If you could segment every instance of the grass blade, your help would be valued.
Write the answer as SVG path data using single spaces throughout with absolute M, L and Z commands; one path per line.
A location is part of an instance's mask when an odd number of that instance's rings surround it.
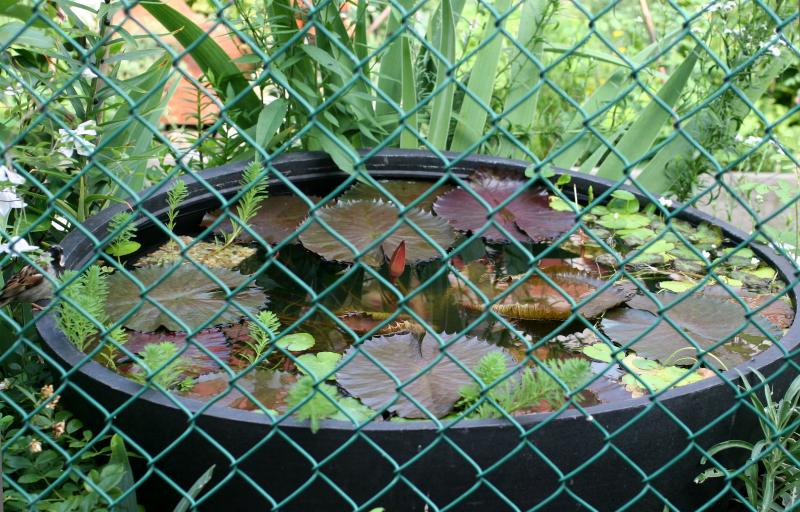
M 402 48 L 402 106 L 406 114 L 415 108 L 417 104 L 416 79 L 411 52 L 410 43 L 407 37 L 403 35 Z M 401 132 L 400 147 L 403 148 L 413 149 L 418 148 L 419 144 L 417 137 L 410 129 L 417 130 L 418 128 L 416 111 L 405 120 L 406 128 Z
M 654 97 L 615 145 L 616 151 L 623 157 L 625 161 L 611 151 L 598 169 L 597 175 L 606 178 L 616 180 L 623 176 L 623 171 L 627 163 L 635 162 L 648 152 L 662 127 L 673 115 L 673 108 L 680 97 L 682 91 L 691 75 L 699 56 L 702 47 L 698 44 L 657 93 L 660 103 Z M 662 101 L 668 109 L 661 105 Z
M 446 146 L 452 112 L 452 108 L 455 86 L 453 79 L 448 72 L 448 68 L 455 62 L 455 22 L 452 11 L 451 0 L 441 0 L 441 31 L 436 40 L 436 45 L 441 57 L 437 62 L 436 84 L 434 90 L 441 88 L 432 103 L 428 140 L 435 148 L 444 150 Z
M 678 132 L 672 140 L 659 150 L 655 156 L 644 168 L 638 178 L 639 182 L 649 191 L 656 194 L 662 194 L 670 190 L 675 178 L 667 170 L 668 164 L 687 158 L 696 148 L 682 135 Z M 753 76 L 751 84 L 741 90 L 751 102 L 756 102 L 766 91 L 775 78 L 783 72 L 788 65 L 787 60 L 779 59 L 771 59 L 768 67 L 761 74 Z M 684 129 L 692 138 L 702 144 L 701 133 L 715 133 L 711 128 L 718 122 L 713 116 L 705 115 L 700 114 L 694 116 Z M 732 116 L 742 120 L 749 113 L 750 107 L 737 96 L 733 103 Z
M 487 116 L 489 112 L 492 95 L 497 75 L 498 65 L 503 44 L 503 37 L 499 32 L 494 17 L 490 16 L 485 25 L 481 44 L 488 41 L 478 52 L 468 82 L 467 87 L 475 97 L 474 99 L 469 93 L 465 93 L 462 105 L 458 116 L 459 120 L 455 128 L 450 150 L 461 151 L 465 150 L 480 140 L 484 131 Z M 510 7 L 510 0 L 496 0 L 495 9 L 501 17 Z
M 187 512 L 191 505 L 190 499 L 194 500 L 211 479 L 216 465 L 212 465 L 207 471 L 203 473 L 187 492 L 188 497 L 183 497 L 174 510 L 174 512 Z
M 257 95 L 250 89 L 250 85 L 232 59 L 221 48 L 206 32 L 173 8 L 157 0 L 145 0 L 139 3 L 162 25 L 173 34 L 176 39 L 191 55 L 203 72 L 212 82 L 220 97 L 226 98 L 226 104 L 238 97 L 234 104 L 226 105 L 231 113 L 239 112 L 233 116 L 237 123 L 245 129 L 255 125 L 263 104 Z M 229 97 L 228 91 L 233 91 Z
M 504 104 L 505 120 L 512 132 L 528 134 L 532 131 L 539 95 L 539 90 L 531 93 L 538 83 L 540 71 L 537 65 L 521 50 L 517 49 L 512 59 L 511 72 L 511 82 L 508 96 Z M 541 60 L 543 47 L 540 35 L 547 16 L 549 0 L 526 0 L 521 15 L 520 27 L 516 39 L 536 60 Z M 505 156 L 511 158 L 525 158 L 525 153 L 513 141 L 503 138 L 500 145 L 500 156 Z
M 111 438 L 110 444 L 111 454 L 109 464 L 119 464 L 123 469 L 123 475 L 118 485 L 120 491 L 124 493 L 133 487 L 135 482 L 127 451 L 123 439 L 118 434 L 114 434 Z M 136 491 L 131 491 L 125 498 L 116 503 L 115 510 L 122 512 L 138 512 L 136 495 Z
M 401 88 L 402 80 L 402 42 L 403 38 L 402 21 L 402 13 L 393 8 L 388 20 L 386 38 L 395 37 L 389 45 L 385 53 L 380 59 L 380 67 L 378 81 L 378 87 L 396 106 L 400 105 L 402 92 Z M 377 104 L 376 111 L 378 115 L 396 114 L 396 108 L 381 98 Z M 407 0 L 400 0 L 396 2 L 404 10 L 408 10 L 413 5 L 413 1 Z

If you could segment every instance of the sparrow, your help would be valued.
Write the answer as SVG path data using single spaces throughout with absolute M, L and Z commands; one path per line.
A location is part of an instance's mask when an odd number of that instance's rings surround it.
M 41 271 L 32 265 L 26 265 L 10 278 L 0 292 L 0 309 L 10 303 L 34 303 L 38 301 L 51 298 L 53 293 L 52 281 L 60 277 L 64 269 L 64 256 L 63 249 L 58 245 L 54 245 L 47 250 L 51 258 L 40 266 L 51 278 L 45 277 Z

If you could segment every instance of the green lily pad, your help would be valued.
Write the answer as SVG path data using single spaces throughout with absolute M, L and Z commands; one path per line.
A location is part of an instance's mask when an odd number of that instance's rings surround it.
M 614 360 L 611 347 L 604 343 L 596 343 L 591 345 L 582 347 L 583 354 L 592 359 L 603 362 L 610 363 Z
M 277 341 L 276 345 L 289 351 L 296 352 L 307 350 L 314 346 L 315 340 L 311 334 L 307 333 L 293 333 L 284 336 Z
M 331 374 L 328 378 L 331 380 L 336 377 L 332 373 L 341 359 L 342 355 L 332 352 L 319 352 L 312 354 L 304 354 L 297 357 L 296 359 L 299 364 L 297 366 L 301 373 L 312 376 L 316 380 L 320 380 L 327 375 Z
M 376 412 L 362 403 L 357 399 L 352 397 L 348 397 L 337 400 L 337 406 L 341 409 L 330 418 L 332 419 L 342 421 L 354 422 L 357 425 L 368 422 L 376 416 Z
M 635 195 L 630 192 L 623 190 L 615 190 L 611 195 L 612 199 L 608 203 L 606 207 L 609 212 L 623 214 L 634 214 L 638 212 L 640 208 L 640 205 Z
M 642 228 L 651 224 L 651 219 L 645 215 L 636 213 L 631 214 L 615 213 L 617 212 L 604 215 L 597 220 L 597 224 L 606 228 L 614 230 L 628 230 Z
M 114 291 L 109 294 L 106 306 L 107 313 L 113 321 L 133 313 L 123 324 L 130 329 L 147 332 L 154 331 L 163 326 L 172 331 L 196 330 L 202 327 L 238 321 L 248 312 L 254 316 L 267 299 L 264 293 L 251 285 L 244 285 L 249 277 L 226 269 L 206 269 L 230 290 L 235 290 L 243 286 L 237 293 L 228 299 L 228 293 L 205 273 L 193 265 L 185 264 L 176 268 L 159 266 L 139 268 L 125 273 L 117 272 L 108 277 L 109 289 Z M 146 299 L 142 297 L 142 288 L 148 289 Z
M 434 259 L 440 256 L 440 251 L 445 251 L 455 242 L 455 234 L 446 221 L 427 212 L 417 209 L 410 210 L 404 214 L 404 220 L 400 225 L 395 226 L 399 220 L 398 209 L 390 204 L 378 201 L 345 201 L 316 211 L 316 217 L 326 223 L 339 237 L 332 235 L 318 222 L 312 220 L 310 225 L 299 237 L 305 247 L 328 260 L 350 262 L 354 261 L 357 255 L 345 244 L 339 238 L 346 240 L 362 255 L 361 261 L 372 266 L 379 266 L 394 252 L 401 242 L 405 242 L 406 262 L 415 262 Z M 421 236 L 409 223 L 413 224 L 430 238 L 434 245 Z M 378 246 L 367 251 L 367 247 L 379 241 Z
M 682 293 L 688 291 L 698 285 L 696 281 L 662 281 L 658 283 L 659 288 L 670 291 L 676 293 Z

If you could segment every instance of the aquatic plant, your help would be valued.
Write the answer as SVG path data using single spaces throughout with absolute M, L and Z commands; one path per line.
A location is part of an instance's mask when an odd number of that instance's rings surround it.
M 150 382 L 165 390 L 177 387 L 184 381 L 183 373 L 188 365 L 185 359 L 181 356 L 175 357 L 179 350 L 176 344 L 171 342 L 148 343 L 136 358 L 136 365 L 141 369 L 130 373 L 131 378 L 138 383 L 144 385 Z
M 261 204 L 268 196 L 268 182 L 266 176 L 262 176 L 263 166 L 257 161 L 248 165 L 244 171 L 240 183 L 240 188 L 245 191 L 241 196 L 235 208 L 237 219 L 231 219 L 232 227 L 231 231 L 224 234 L 224 246 L 229 246 L 239 237 L 244 228 L 257 213 L 261 206 Z
M 519 411 L 544 410 L 554 409 L 562 406 L 574 391 L 587 381 L 591 373 L 590 363 L 583 359 L 573 358 L 543 362 L 544 367 L 535 371 L 527 367 L 519 374 L 509 374 L 508 360 L 501 352 L 494 351 L 485 355 L 473 369 L 482 382 L 474 382 L 458 389 L 461 398 L 458 404 L 460 409 L 468 411 L 467 416 L 471 418 L 501 418 Z
M 100 353 L 100 357 L 107 366 L 115 368 L 114 357 L 117 348 L 106 342 L 108 338 L 121 345 L 127 341 L 127 333 L 120 327 L 108 330 L 112 320 L 105 308 L 109 293 L 107 275 L 112 269 L 95 265 L 87 268 L 84 273 L 78 275 L 76 271 L 66 270 L 61 278 L 62 288 L 60 292 L 61 299 L 57 307 L 58 314 L 57 321 L 60 328 L 71 342 L 80 350 L 84 351 L 93 343 L 99 340 L 106 345 Z M 104 333 L 107 337 L 99 337 Z
M 179 211 L 179 208 L 186 199 L 188 195 L 188 189 L 185 181 L 179 178 L 174 180 L 173 186 L 172 186 L 167 195 L 168 210 L 167 219 L 167 228 L 172 232 L 174 232 Z
M 131 329 L 145 332 L 154 331 L 162 326 L 172 331 L 197 330 L 208 325 L 236 322 L 248 311 L 253 315 L 267 300 L 263 292 L 249 284 L 248 276 L 226 269 L 210 269 L 203 271 L 191 264 L 184 264 L 175 268 L 167 266 L 157 266 L 140 268 L 127 273 L 113 273 L 108 280 L 115 292 L 108 302 L 106 311 L 114 318 L 121 318 L 134 311 L 133 315 L 125 321 L 125 326 Z M 148 288 L 148 301 L 141 300 L 141 286 Z M 219 281 L 229 290 L 239 290 L 234 294 L 220 287 Z M 214 275 L 213 280 L 207 273 Z
M 118 258 L 124 256 L 134 253 L 141 248 L 141 244 L 133 240 L 136 235 L 137 230 L 136 225 L 132 222 L 133 216 L 132 212 L 123 211 L 114 215 L 109 221 L 108 228 L 108 233 L 115 233 L 106 251 L 109 254 Z

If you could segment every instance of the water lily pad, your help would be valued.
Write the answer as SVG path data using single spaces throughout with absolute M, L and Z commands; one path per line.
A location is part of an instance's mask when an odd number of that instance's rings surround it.
M 181 254 L 181 248 L 177 243 L 169 242 L 164 244 L 155 251 L 136 261 L 136 266 L 140 267 L 171 264 L 190 259 L 205 267 L 214 268 L 226 268 L 230 269 L 238 266 L 242 261 L 253 256 L 256 252 L 256 248 L 232 244 L 227 246 L 217 243 L 198 241 L 191 237 L 182 236 L 179 237 L 183 244 L 190 247 L 185 254 Z
M 502 227 L 516 240 L 539 242 L 553 240 L 573 227 L 575 223 L 574 213 L 554 210 L 550 208 L 548 195 L 542 191 L 527 189 L 490 218 L 487 209 L 467 190 L 459 188 L 440 196 L 434 205 L 434 211 L 447 220 L 458 230 L 476 232 L 485 226 L 490 219 Z M 519 190 L 526 187 L 526 181 L 510 179 L 501 179 L 488 175 L 480 175 L 472 181 L 471 190 L 488 204 L 490 208 L 496 208 Z M 490 241 L 499 242 L 507 241 L 507 237 L 493 226 L 483 232 L 483 237 Z
M 429 418 L 428 413 L 439 418 L 448 414 L 459 397 L 459 389 L 465 385 L 475 382 L 463 368 L 474 368 L 485 354 L 499 349 L 477 338 L 461 338 L 443 351 L 434 336 L 427 335 L 420 341 L 412 335 L 377 336 L 358 346 L 351 347 L 344 355 L 344 360 L 351 358 L 337 373 L 338 383 L 368 406 L 379 411 L 387 408 L 405 418 Z M 399 382 L 405 395 L 410 396 L 426 410 L 428 415 L 399 391 L 395 378 Z M 438 336 L 447 344 L 455 335 L 442 333 Z M 459 360 L 460 366 L 456 364 L 453 359 Z M 363 354 L 368 353 L 371 359 Z
M 293 333 L 282 336 L 277 342 L 276 345 L 292 352 L 298 352 L 310 349 L 315 343 L 314 337 L 308 333 Z
M 648 388 L 654 392 L 659 392 L 672 387 L 679 387 L 694 383 L 715 376 L 714 372 L 706 368 L 702 368 L 695 370 L 690 370 L 676 366 L 663 366 L 652 360 L 640 357 L 635 354 L 630 354 L 624 358 L 623 362 L 626 368 L 633 372 L 622 377 L 621 381 L 633 397 L 645 396 L 649 393 Z
M 658 283 L 659 288 L 670 291 L 676 293 L 682 293 L 688 291 L 697 286 L 697 282 L 689 280 L 691 281 L 663 281 Z
M 320 352 L 313 354 L 305 354 L 301 355 L 296 358 L 298 370 L 304 374 L 313 376 L 316 380 L 320 380 L 333 371 L 341 359 L 342 355 L 332 352 Z M 333 380 L 336 376 L 332 374 L 328 378 Z
M 795 313 L 790 304 L 780 298 L 770 294 L 759 294 L 738 288 L 733 288 L 732 291 L 742 300 L 746 303 L 751 310 L 759 308 L 768 303 L 768 305 L 759 310 L 761 315 L 780 328 L 785 329 L 791 326 L 794 319 Z M 738 302 L 736 298 L 731 296 L 730 293 L 721 286 L 708 286 L 702 290 L 704 295 L 711 297 L 719 298 L 734 303 Z
M 640 309 L 620 308 L 606 313 L 602 321 L 602 329 L 611 339 L 625 346 L 654 326 L 652 330 L 628 347 L 641 356 L 665 362 L 679 352 L 680 357 L 698 357 L 699 354 L 680 332 L 651 312 Z M 745 311 L 742 307 L 723 300 L 695 295 L 669 295 L 659 297 L 663 305 L 675 303 L 665 314 L 690 338 L 704 351 L 730 336 L 746 322 Z M 731 341 L 713 350 L 713 357 L 704 356 L 704 362 L 718 367 L 720 362 L 729 368 L 747 361 L 750 356 L 758 351 L 758 347 L 766 338 L 756 326 L 750 324 Z M 776 337 L 780 336 L 778 329 L 764 317 L 754 317 L 755 321 L 768 333 Z
M 426 211 L 432 211 L 434 203 L 439 196 L 454 188 L 450 185 L 441 185 L 434 187 L 435 183 L 420 181 L 388 180 L 379 180 L 379 185 L 397 199 L 404 207 L 409 205 L 420 196 L 425 195 L 425 197 L 416 207 Z M 359 182 L 343 193 L 339 200 L 380 200 L 391 203 L 389 196 L 377 188 L 365 183 Z
M 267 198 L 262 204 L 256 215 L 248 223 L 252 230 L 268 243 L 275 244 L 287 239 L 294 240 L 293 232 L 308 215 L 309 207 L 305 201 L 294 195 L 281 195 Z M 205 214 L 201 225 L 208 227 L 223 213 L 220 209 Z M 229 233 L 232 228 L 230 219 L 226 219 L 217 228 L 215 232 L 220 233 Z M 245 229 L 237 240 L 241 242 L 249 242 L 254 239 Z M 318 203 L 320 198 L 309 194 L 308 199 L 313 203 Z
M 228 299 L 226 292 L 204 272 L 189 263 L 176 268 L 155 266 L 140 268 L 126 273 L 116 272 L 108 277 L 110 292 L 106 307 L 109 316 L 115 320 L 133 313 L 125 322 L 125 326 L 133 330 L 151 332 L 162 326 L 172 331 L 195 330 L 203 326 L 210 320 L 212 324 L 232 323 L 244 316 L 243 310 L 255 314 L 267 301 L 265 294 L 249 284 Z M 245 283 L 247 276 L 225 269 L 209 269 L 208 271 L 231 290 L 235 290 Z M 147 288 L 146 300 L 143 296 L 142 287 Z M 180 319 L 185 327 L 175 320 Z M 161 280 L 169 272 L 168 276 Z
M 221 372 L 204 375 L 197 378 L 194 387 L 182 396 L 207 401 L 214 400 L 215 405 L 257 412 L 265 411 L 270 414 L 277 415 L 277 411 L 283 411 L 286 406 L 285 400 L 288 391 L 297 380 L 297 376 L 290 373 L 254 367 L 231 383 L 231 376 L 226 372 Z M 246 391 L 254 398 L 255 402 L 241 391 Z
M 558 288 L 552 286 L 542 277 L 535 274 L 521 281 L 513 277 L 496 279 L 484 277 L 475 277 L 469 278 L 490 300 L 503 293 L 507 293 L 499 301 L 492 305 L 491 309 L 504 317 L 527 320 L 566 320 L 572 313 L 572 307 L 567 296 L 579 303 L 588 299 L 587 303 L 579 307 L 577 311 L 586 318 L 596 318 L 608 310 L 625 302 L 632 292 L 629 285 L 613 285 L 603 290 L 597 291 L 607 283 L 582 272 L 547 268 L 543 272 Z M 464 307 L 477 311 L 483 311 L 486 305 L 459 276 L 454 283 L 461 295 L 460 302 Z
M 382 264 L 386 257 L 392 254 L 401 242 L 405 241 L 406 253 L 406 262 L 415 262 L 434 259 L 440 256 L 439 250 L 447 250 L 455 240 L 455 234 L 445 220 L 418 209 L 412 209 L 405 214 L 405 220 L 414 224 L 437 244 L 437 248 L 426 240 L 406 222 L 394 227 L 398 220 L 398 210 L 390 204 L 378 201 L 346 201 L 317 211 L 316 215 L 340 236 L 345 239 L 360 252 L 365 251 L 368 246 L 381 239 L 377 247 L 367 252 L 360 260 L 374 267 Z M 353 262 L 357 255 L 318 223 L 314 221 L 300 236 L 301 243 L 308 249 L 329 260 Z
M 585 346 L 582 349 L 583 354 L 592 359 L 603 362 L 610 363 L 614 360 L 611 347 L 605 343 L 596 343 L 591 345 Z
M 651 219 L 645 215 L 636 213 L 630 214 L 613 212 L 602 216 L 597 220 L 597 224 L 606 228 L 614 230 L 631 230 L 645 227 L 651 224 Z
M 125 350 L 133 354 L 137 354 L 144 350 L 145 345 L 156 343 L 171 342 L 177 346 L 182 358 L 187 362 L 187 372 L 194 374 L 204 374 L 218 371 L 222 366 L 208 354 L 212 354 L 224 364 L 227 364 L 230 354 L 230 346 L 223 332 L 215 328 L 202 330 L 196 333 L 189 340 L 185 332 L 167 333 L 161 333 L 130 331 L 126 342 L 124 346 Z M 116 363 L 121 364 L 128 360 L 128 356 L 120 352 Z M 188 344 L 188 348 L 184 349 Z

